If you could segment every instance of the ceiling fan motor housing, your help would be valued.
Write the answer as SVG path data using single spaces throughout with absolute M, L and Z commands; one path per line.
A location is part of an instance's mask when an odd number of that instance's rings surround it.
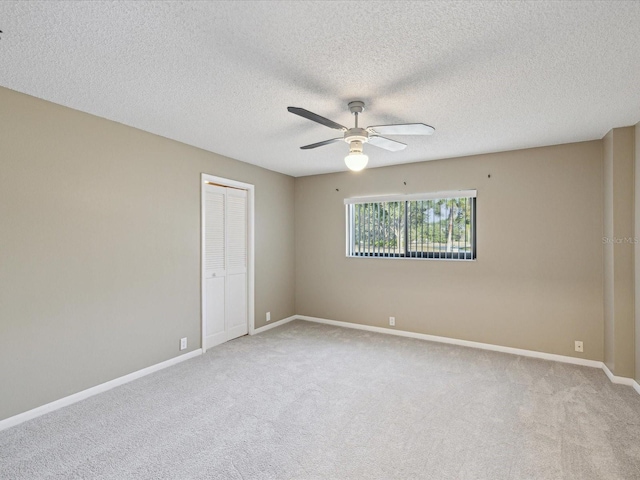
M 344 142 L 351 143 L 356 141 L 362 143 L 368 142 L 369 134 L 366 129 L 358 128 L 351 128 L 345 132 L 344 137 Z

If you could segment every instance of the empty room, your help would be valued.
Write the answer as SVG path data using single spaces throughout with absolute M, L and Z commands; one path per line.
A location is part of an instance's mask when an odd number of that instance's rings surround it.
M 640 1 L 532 1 L 0 1 L 0 480 L 64 479 L 432 479 L 541 480 L 640 479 Z

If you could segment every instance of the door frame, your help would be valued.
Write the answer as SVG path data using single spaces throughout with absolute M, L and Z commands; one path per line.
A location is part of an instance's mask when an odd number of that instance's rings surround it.
M 201 217 L 200 221 L 201 235 L 201 256 L 200 260 L 201 276 L 201 347 L 204 353 L 206 350 L 206 326 L 205 322 L 206 294 L 205 268 L 204 264 L 205 256 L 205 232 L 204 228 L 205 218 L 205 184 L 210 183 L 224 187 L 237 188 L 247 191 L 247 304 L 247 313 L 248 329 L 249 335 L 253 335 L 255 328 L 255 215 L 254 211 L 255 191 L 255 186 L 251 184 L 203 173 L 201 173 L 200 187 L 201 193 Z

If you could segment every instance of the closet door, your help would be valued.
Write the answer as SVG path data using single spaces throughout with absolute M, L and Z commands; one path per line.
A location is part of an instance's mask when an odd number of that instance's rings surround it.
M 227 220 L 226 232 L 227 244 L 226 252 L 227 264 L 225 297 L 226 319 L 227 340 L 248 334 L 247 301 L 247 259 L 248 255 L 247 240 L 247 192 L 243 190 L 227 188 L 227 212 L 226 216 Z
M 225 233 L 226 213 L 226 188 L 205 184 L 204 220 L 205 262 L 205 302 L 204 300 L 206 335 L 205 344 L 207 348 L 217 345 L 226 341 L 225 315 L 226 265 L 226 237 Z
M 209 348 L 248 333 L 247 291 L 248 287 L 247 263 L 248 259 L 247 210 L 247 192 L 243 190 L 205 184 L 204 220 L 205 262 L 205 329 L 206 333 L 205 348 Z

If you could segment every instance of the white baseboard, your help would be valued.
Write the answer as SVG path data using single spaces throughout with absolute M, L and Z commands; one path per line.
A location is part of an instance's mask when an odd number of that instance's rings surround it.
M 635 380 L 631 378 L 625 377 L 615 376 L 610 370 L 604 362 L 602 364 L 602 369 L 612 383 L 626 385 L 634 387 Z
M 8 418 L 0 421 L 0 431 L 10 428 L 26 421 L 30 420 L 93 396 L 129 382 L 202 354 L 203 350 L 200 348 L 185 354 L 181 355 L 168 360 L 137 371 L 65 397 Z M 274 322 L 259 328 L 252 330 L 251 335 L 257 334 L 287 323 L 298 318 L 295 316 L 291 316 Z
M 380 327 L 365 325 L 306 316 L 298 315 L 298 319 L 337 326 L 400 336 L 468 347 L 530 357 L 597 368 L 601 368 L 603 362 L 560 355 L 490 344 L 431 335 Z
M 114 388 L 155 372 L 179 363 L 202 354 L 202 349 L 197 349 L 190 352 L 142 369 L 112 380 L 54 401 L 33 409 L 5 419 L 0 421 L 0 431 L 10 428 L 24 422 L 73 404 L 90 397 Z
M 419 339 L 442 343 L 494 351 L 511 354 L 524 356 L 602 369 L 612 383 L 632 386 L 640 395 L 640 384 L 631 378 L 615 376 L 603 362 L 535 351 L 457 339 L 453 338 L 437 336 L 387 328 L 345 322 L 301 315 L 297 315 L 295 318 L 307 321 L 355 329 Z
M 470 341 L 392 329 L 332 320 L 301 315 L 294 315 L 252 330 L 250 334 L 255 335 L 285 324 L 297 319 L 312 322 L 399 336 L 468 347 L 536 358 L 602 369 L 612 383 L 632 386 L 640 395 L 640 384 L 631 378 L 615 376 L 603 362 L 560 355 Z M 87 389 L 0 421 L 0 431 L 10 428 L 24 422 L 54 411 L 160 370 L 169 367 L 202 354 L 202 348 L 190 352 Z
M 253 330 L 249 335 L 253 335 L 261 333 L 290 322 L 298 318 L 298 316 L 294 315 L 268 324 Z

